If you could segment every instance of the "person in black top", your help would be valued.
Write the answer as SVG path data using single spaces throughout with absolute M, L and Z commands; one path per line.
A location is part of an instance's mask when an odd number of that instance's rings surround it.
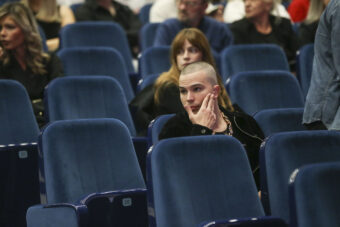
M 227 136 L 232 136 L 239 140 L 243 145 L 247 153 L 257 184 L 259 183 L 258 175 L 259 163 L 259 159 L 258 155 L 259 149 L 264 137 L 263 133 L 260 128 L 252 117 L 242 112 L 236 111 L 232 112 L 222 107 L 218 100 L 221 88 L 218 84 L 215 70 L 211 65 L 205 62 L 195 62 L 185 67 L 181 72 L 179 79 L 179 85 L 180 99 L 185 111 L 179 112 L 165 124 L 159 136 L 160 139 L 185 136 L 206 135 L 223 134 Z
M 11 79 L 16 80 L 23 84 L 27 90 L 33 105 L 33 109 L 40 127 L 44 125 L 43 108 L 43 104 L 42 100 L 45 86 L 53 79 L 62 75 L 62 66 L 60 61 L 55 54 L 48 54 L 43 51 L 41 40 L 35 19 L 30 10 L 23 3 L 6 3 L 0 9 L 0 42 L 1 46 L 0 61 L 0 79 Z
M 245 0 L 245 18 L 231 24 L 230 27 L 234 37 L 234 44 L 248 44 L 267 43 L 276 44 L 282 47 L 287 57 L 293 72 L 295 68 L 294 68 L 296 60 L 296 52 L 299 47 L 298 39 L 292 27 L 290 20 L 285 18 L 277 17 L 270 15 L 270 13 L 274 7 L 275 11 L 276 5 L 274 0 Z
M 115 1 L 111 0 L 86 0 L 86 2 L 77 9 L 75 15 L 77 21 L 112 21 L 120 24 L 125 31 L 133 54 L 135 58 L 139 51 L 139 46 L 138 37 L 139 31 L 142 25 L 137 15 L 128 7 Z

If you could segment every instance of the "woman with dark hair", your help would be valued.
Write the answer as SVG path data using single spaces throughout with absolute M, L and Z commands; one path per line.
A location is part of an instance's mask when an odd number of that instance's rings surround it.
M 183 108 L 179 98 L 178 80 L 181 70 L 187 65 L 193 62 L 200 61 L 206 62 L 212 65 L 216 68 L 215 63 L 208 40 L 200 30 L 195 28 L 187 28 L 180 31 L 172 42 L 170 53 L 171 66 L 169 71 L 162 73 L 158 78 L 154 84 L 147 87 L 142 91 L 137 96 L 131 103 L 132 108 L 137 108 L 137 114 L 135 115 L 136 125 L 142 130 L 141 134 L 145 134 L 149 122 L 159 115 L 174 113 L 183 110 Z M 224 87 L 220 76 L 218 76 L 218 82 L 221 87 L 219 99 L 220 105 L 229 110 L 234 112 L 234 109 Z
M 43 110 L 43 102 L 42 102 L 44 87 L 54 78 L 62 75 L 62 68 L 60 60 L 54 55 L 49 55 L 43 51 L 41 38 L 37 26 L 35 19 L 30 10 L 23 3 L 6 3 L 0 9 L 0 43 L 1 47 L 0 62 L 0 79 L 10 79 L 17 80 L 25 86 L 32 101 L 34 111 L 38 122 L 41 127 L 44 123 Z

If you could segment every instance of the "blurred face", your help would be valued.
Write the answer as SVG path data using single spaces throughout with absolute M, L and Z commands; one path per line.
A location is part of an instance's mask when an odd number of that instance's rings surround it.
M 270 12 L 272 7 L 272 2 L 264 0 L 244 0 L 245 8 L 245 14 L 246 18 L 252 19 L 255 18 L 265 15 L 269 15 Z
M 14 50 L 24 45 L 24 35 L 22 30 L 14 21 L 10 16 L 5 16 L 4 18 L 0 19 L 0 40 L 3 48 L 9 50 Z
M 217 89 L 218 85 L 213 85 L 209 79 L 205 71 L 200 71 L 189 74 L 183 75 L 180 76 L 179 81 L 180 98 L 183 106 L 190 106 L 191 109 L 193 113 L 197 113 L 198 112 L 205 97 L 210 93 L 218 92 L 217 91 Z
M 202 0 L 176 0 L 178 11 L 178 19 L 183 22 L 193 27 L 197 27 L 199 23 L 202 18 L 205 14 L 205 10 L 207 7 L 207 3 L 203 3 Z
M 201 61 L 202 59 L 202 52 L 196 47 L 192 45 L 189 41 L 185 40 L 185 41 L 182 48 L 177 55 L 176 59 L 177 61 L 177 65 L 180 71 L 187 65 L 194 62 Z

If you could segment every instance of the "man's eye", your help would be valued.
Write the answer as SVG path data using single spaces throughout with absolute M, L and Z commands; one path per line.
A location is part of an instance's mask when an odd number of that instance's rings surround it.
M 196 92 L 198 92 L 202 90 L 200 87 L 195 87 L 194 90 Z
M 185 90 L 180 90 L 180 94 L 186 94 L 187 91 Z

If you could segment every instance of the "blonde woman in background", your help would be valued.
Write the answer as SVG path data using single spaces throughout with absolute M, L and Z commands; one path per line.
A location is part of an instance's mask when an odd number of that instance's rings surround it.
M 49 51 L 56 51 L 59 46 L 59 39 L 58 35 L 61 28 L 67 25 L 75 22 L 75 18 L 72 11 L 68 6 L 58 5 L 56 0 L 22 0 L 22 2 L 28 6 L 32 11 L 39 25 L 43 30 L 46 36 L 47 42 L 47 46 Z
M 311 0 L 307 16 L 305 20 L 300 24 L 298 35 L 300 40 L 300 44 L 303 45 L 310 43 L 314 43 L 315 36 L 321 15 L 328 4 L 330 0 Z
M 40 127 L 44 125 L 43 106 L 42 100 L 45 86 L 53 79 L 62 75 L 62 66 L 58 57 L 52 53 L 50 54 L 43 51 L 42 44 L 36 21 L 30 10 L 24 5 L 24 4 L 16 2 L 4 4 L 0 9 L 0 43 L 2 51 L 0 58 L 0 79 L 10 79 L 19 81 L 26 89 L 32 102 L 34 112 Z

